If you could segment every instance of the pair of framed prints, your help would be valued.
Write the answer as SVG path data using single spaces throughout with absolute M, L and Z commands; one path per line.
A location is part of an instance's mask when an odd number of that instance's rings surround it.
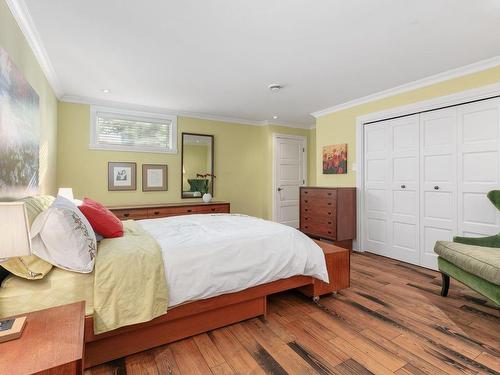
M 108 162 L 108 191 L 125 191 L 136 190 L 137 175 L 136 171 L 137 167 L 136 163 L 132 162 Z M 163 164 L 142 164 L 142 191 L 168 191 L 168 166 Z

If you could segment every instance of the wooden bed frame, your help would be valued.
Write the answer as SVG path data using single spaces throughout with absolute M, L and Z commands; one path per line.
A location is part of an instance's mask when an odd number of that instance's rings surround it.
M 328 284 L 309 276 L 296 276 L 249 288 L 239 292 L 226 294 L 211 298 L 188 303 L 169 309 L 168 313 L 148 322 L 124 327 L 100 334 L 95 335 L 93 331 L 93 316 L 85 316 L 85 342 L 84 367 L 89 368 L 119 358 L 201 333 L 252 318 L 266 315 L 267 309 L 267 295 L 297 288 L 306 295 L 317 298 L 321 295 L 349 287 L 349 277 L 350 257 L 349 250 L 323 242 L 316 241 L 325 254 L 330 281 Z

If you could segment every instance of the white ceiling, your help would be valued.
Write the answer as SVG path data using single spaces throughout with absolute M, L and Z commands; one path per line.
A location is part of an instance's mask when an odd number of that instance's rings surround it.
M 25 0 L 34 25 L 60 85 L 59 95 L 89 98 L 257 121 L 270 120 L 276 114 L 284 122 L 307 125 L 313 123 L 312 112 L 458 67 L 500 55 L 500 0 L 244 0 L 146 0 Z M 286 87 L 279 93 L 271 93 L 266 86 L 277 81 Z M 104 94 L 101 89 L 109 89 L 110 93 Z

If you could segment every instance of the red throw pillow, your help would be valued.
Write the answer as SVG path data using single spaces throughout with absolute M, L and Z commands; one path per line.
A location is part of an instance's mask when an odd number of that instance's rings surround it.
M 123 223 L 109 210 L 100 203 L 85 197 L 82 204 L 79 208 L 86 218 L 87 218 L 95 232 L 100 234 L 106 238 L 120 237 L 123 236 Z

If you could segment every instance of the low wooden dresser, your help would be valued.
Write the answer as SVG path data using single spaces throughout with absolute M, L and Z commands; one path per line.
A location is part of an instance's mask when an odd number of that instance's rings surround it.
M 134 219 L 134 220 L 167 217 L 174 216 L 196 214 L 223 213 L 230 213 L 230 203 L 226 202 L 215 202 L 203 203 L 197 202 L 181 203 L 146 205 L 137 205 L 114 207 L 108 207 L 119 219 L 123 220 Z
M 314 238 L 330 240 L 336 245 L 345 248 L 352 249 L 352 241 L 356 236 L 356 188 L 335 188 L 313 187 L 300 187 L 300 230 L 304 233 Z
M 85 303 L 83 301 L 19 315 L 27 317 L 25 328 L 20 338 L 5 342 L 0 344 L 0 374 L 19 375 L 35 374 L 52 375 L 65 375 L 82 374 L 83 370 L 84 333 Z

